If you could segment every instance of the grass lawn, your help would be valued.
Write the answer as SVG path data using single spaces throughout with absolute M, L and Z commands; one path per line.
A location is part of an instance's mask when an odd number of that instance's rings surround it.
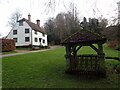
M 0 51 L 0 55 L 8 54 L 17 53 L 19 52 L 15 51 L 10 51 L 8 52 L 3 52 L 1 53 Z
M 31 48 L 16 48 L 16 50 L 31 50 Z
M 66 64 L 66 61 L 64 57 L 65 53 L 65 49 L 64 48 L 60 48 L 58 49 L 41 52 L 32 53 L 21 55 L 6 57 L 5 56 L 2 60 L 2 82 L 3 88 L 118 88 L 119 85 L 120 87 L 120 83 L 118 83 L 119 79 L 119 74 L 115 74 L 115 73 L 107 75 L 107 78 L 95 79 L 87 78 L 83 78 L 76 76 L 68 74 L 67 74 L 64 72 Z M 107 56 L 118 56 L 118 51 L 107 48 L 105 44 L 105 50 L 104 50 Z M 107 58 L 106 63 L 106 67 L 107 69 L 111 69 L 112 67 L 110 66 L 113 66 L 119 63 L 118 61 L 112 60 L 108 60 Z M 82 47 L 79 53 L 88 53 L 86 52 L 92 53 L 96 53 L 93 51 L 88 47 Z

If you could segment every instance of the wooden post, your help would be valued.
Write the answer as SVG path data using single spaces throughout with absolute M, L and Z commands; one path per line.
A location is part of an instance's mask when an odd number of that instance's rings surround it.
M 97 53 L 98 51 L 98 50 L 95 46 L 91 44 L 90 47 L 96 51 Z
M 98 57 L 100 64 L 100 72 L 104 77 L 106 73 L 105 70 L 105 54 L 103 52 L 103 48 L 102 43 L 99 43 L 98 46 Z
M 71 47 L 68 45 L 66 45 L 66 56 L 65 54 L 66 60 L 66 72 L 69 72 L 71 68 L 70 67 L 70 60 L 71 52 L 70 54 Z
M 98 50 L 99 50 L 98 54 L 103 54 L 103 47 L 101 43 L 99 43 L 98 46 Z
M 75 52 L 76 50 L 76 46 L 73 46 L 73 56 L 76 57 L 77 56 L 77 52 Z
M 74 45 L 73 48 L 73 58 L 74 62 L 73 60 L 73 66 L 74 70 L 76 70 L 78 63 L 77 56 L 76 47 L 78 47 Z

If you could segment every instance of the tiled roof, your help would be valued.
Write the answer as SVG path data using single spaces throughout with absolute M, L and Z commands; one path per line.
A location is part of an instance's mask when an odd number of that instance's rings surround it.
M 27 23 L 33 30 L 38 31 L 42 33 L 46 34 L 45 29 L 44 31 L 41 27 L 34 23 L 29 21 L 30 20 L 28 20 L 24 18 L 18 21 L 18 22 L 22 21 L 26 21 Z
M 63 44 L 74 44 L 87 43 L 97 43 L 101 41 L 105 42 L 106 40 L 106 38 L 104 36 L 97 33 L 95 33 L 89 30 L 82 30 L 80 31 L 76 33 L 75 33 L 67 38 L 60 43 Z

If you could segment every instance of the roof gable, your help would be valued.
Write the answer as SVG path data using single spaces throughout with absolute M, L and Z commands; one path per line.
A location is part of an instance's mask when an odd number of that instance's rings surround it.
M 34 23 L 29 21 L 30 20 L 28 20 L 24 18 L 20 20 L 17 22 L 24 21 L 34 30 L 45 34 L 46 34 L 45 29 L 44 31 L 41 27 Z

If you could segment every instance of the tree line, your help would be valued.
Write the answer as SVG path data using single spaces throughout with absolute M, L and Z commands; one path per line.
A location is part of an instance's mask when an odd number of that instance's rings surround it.
M 60 13 L 54 18 L 49 18 L 45 24 L 44 23 L 44 27 L 47 33 L 48 37 L 48 43 L 51 44 L 60 44 L 60 42 L 72 34 L 81 30 L 82 29 L 88 29 L 93 31 L 97 33 L 101 33 L 102 31 L 106 26 L 108 24 L 107 19 L 99 19 L 99 20 L 95 18 L 89 18 L 88 22 L 85 16 L 81 22 L 80 19 L 78 17 L 77 12 L 72 12 L 68 11 L 67 13 Z
M 65 13 L 66 12 L 60 13 L 54 18 L 50 18 L 46 21 L 44 25 L 44 29 L 46 30 L 48 37 L 48 43 L 51 44 L 60 44 L 60 42 L 72 34 L 81 30 L 82 29 L 86 29 L 91 30 L 97 33 L 101 33 L 101 31 L 103 35 L 104 34 L 109 37 L 111 35 L 107 35 L 107 32 L 104 31 L 103 33 L 103 31 L 106 27 L 108 24 L 108 23 L 107 19 L 103 18 L 99 17 L 101 18 L 95 19 L 97 18 L 92 18 L 86 19 L 86 17 L 85 17 L 81 20 L 78 15 L 77 9 L 74 7 L 72 8 L 68 11 Z M 16 11 L 12 14 L 10 19 L 8 23 L 9 23 L 10 26 L 14 27 L 14 26 L 18 20 L 22 17 L 22 15 L 20 11 L 21 10 L 18 10 Z M 109 33 L 111 33 L 110 31 Z

